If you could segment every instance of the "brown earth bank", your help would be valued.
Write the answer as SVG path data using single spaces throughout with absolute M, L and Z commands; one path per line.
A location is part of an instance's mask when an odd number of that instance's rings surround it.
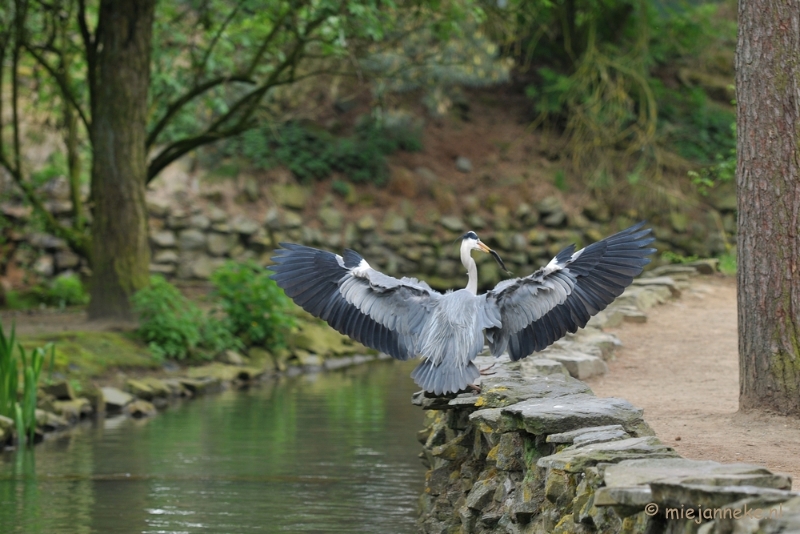
M 797 489 L 800 471 L 800 423 L 798 419 L 761 412 L 739 413 L 738 408 L 739 382 L 737 324 L 736 281 L 730 277 L 701 277 L 693 280 L 691 288 L 684 291 L 681 298 L 649 310 L 646 324 L 626 323 L 610 331 L 618 335 L 623 344 L 609 364 L 609 372 L 604 376 L 586 380 L 598 396 L 623 398 L 644 409 L 645 420 L 653 427 L 659 438 L 686 458 L 760 464 L 774 471 L 791 475 Z

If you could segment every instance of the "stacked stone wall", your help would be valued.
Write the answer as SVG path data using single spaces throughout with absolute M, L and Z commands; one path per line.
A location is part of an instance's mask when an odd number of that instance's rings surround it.
M 418 435 L 423 447 L 420 457 L 427 468 L 424 491 L 420 498 L 420 531 L 429 534 L 667 533 L 740 534 L 800 532 L 800 495 L 791 491 L 791 478 L 754 465 L 684 459 L 656 437 L 640 410 L 621 398 L 598 398 L 577 377 L 606 372 L 602 360 L 610 356 L 619 340 L 597 328 L 621 320 L 646 321 L 646 310 L 657 302 L 680 295 L 693 269 L 666 266 L 649 277 L 641 279 L 585 329 L 538 354 L 516 363 L 503 358 L 492 369 L 496 373 L 482 379 L 480 394 L 468 393 L 443 398 L 417 393 L 412 401 L 427 411 L 426 426 Z M 484 368 L 492 364 L 492 357 L 482 356 L 476 364 Z

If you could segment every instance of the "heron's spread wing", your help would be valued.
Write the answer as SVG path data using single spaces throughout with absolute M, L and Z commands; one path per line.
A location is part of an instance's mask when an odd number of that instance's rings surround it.
M 590 317 L 602 310 L 624 291 L 650 260 L 646 256 L 656 251 L 646 246 L 653 242 L 649 229 L 642 229 L 643 222 L 573 253 L 574 245 L 562 250 L 548 265 L 527 277 L 502 282 L 487 294 L 486 306 L 497 306 L 503 326 L 486 331 L 494 355 L 498 356 L 508 348 L 511 359 L 518 360 L 545 348 L 566 334 L 586 325 Z
M 406 360 L 416 355 L 420 332 L 441 295 L 423 282 L 408 278 L 398 279 L 383 274 L 371 268 L 358 253 L 348 249 L 343 256 L 297 244 L 283 243 L 272 259 L 276 263 L 269 268 L 275 272 L 272 277 L 288 296 L 309 313 L 321 318 L 338 331 L 368 346 L 388 354 L 397 359 Z

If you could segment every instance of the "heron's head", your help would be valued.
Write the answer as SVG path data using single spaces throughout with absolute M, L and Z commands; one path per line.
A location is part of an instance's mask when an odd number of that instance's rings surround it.
M 503 261 L 497 253 L 482 242 L 474 231 L 467 231 L 462 237 L 462 251 L 465 247 L 469 251 L 474 250 L 478 250 L 485 253 L 491 254 L 501 268 L 508 273 L 510 273 L 506 267 Z

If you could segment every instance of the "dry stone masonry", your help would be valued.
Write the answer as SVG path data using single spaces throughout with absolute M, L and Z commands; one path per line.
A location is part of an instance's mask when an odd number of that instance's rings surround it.
M 581 533 L 759 534 L 800 531 L 800 494 L 791 492 L 791 479 L 758 466 L 685 459 L 659 440 L 643 418 L 643 412 L 623 399 L 596 397 L 581 379 L 605 371 L 604 359 L 611 357 L 619 340 L 598 328 L 628 321 L 646 321 L 645 310 L 657 303 L 679 296 L 693 274 L 712 271 L 714 264 L 702 263 L 692 267 L 666 266 L 651 272 L 628 289 L 618 301 L 594 319 L 586 329 L 563 340 L 534 357 L 516 363 L 502 357 L 491 370 L 496 372 L 483 378 L 480 392 L 438 397 L 418 392 L 411 401 L 426 410 L 426 427 L 418 435 L 424 451 L 419 455 L 428 470 L 420 503 L 419 531 L 429 534 L 461 533 L 524 534 Z M 491 356 L 480 356 L 477 365 L 482 368 L 493 364 Z
M 510 208 L 497 199 L 481 199 L 469 194 L 459 202 L 459 214 L 418 209 L 406 200 L 385 211 L 364 209 L 352 215 L 349 204 L 329 194 L 321 200 L 312 198 L 312 188 L 290 183 L 266 185 L 257 190 L 256 199 L 224 210 L 212 194 L 196 193 L 197 198 L 178 198 L 177 192 L 169 201 L 155 195 L 148 203 L 151 252 L 150 272 L 185 280 L 204 280 L 227 259 L 267 262 L 272 250 L 283 240 L 338 251 L 345 247 L 357 249 L 372 265 L 394 275 L 409 275 L 424 278 L 437 288 L 448 289 L 464 283 L 457 247 L 447 245 L 469 228 L 478 232 L 484 241 L 500 253 L 514 273 L 525 274 L 532 272 L 569 244 L 586 245 L 636 221 L 620 217 L 613 226 L 607 209 L 590 204 L 577 214 L 569 213 L 557 196 L 526 200 Z M 33 220 L 30 209 L 10 201 L 0 202 L 0 213 L 14 223 L 14 230 L 3 238 L 12 245 L 8 256 L 17 267 L 31 270 L 44 278 L 87 269 L 86 262 L 70 251 L 63 240 L 27 227 Z M 701 224 L 664 222 L 653 229 L 661 247 L 705 257 L 726 251 L 719 235 Z M 69 220 L 71 205 L 65 187 L 50 187 L 53 197 L 47 201 L 59 219 Z M 479 258 L 479 278 L 484 287 L 492 287 L 501 277 L 490 258 Z M 427 168 L 405 170 L 413 180 L 428 184 L 433 199 L 437 198 L 438 178 Z M 725 222 L 732 217 L 733 205 L 720 212 Z M 312 200 L 317 209 L 311 216 L 306 208 Z

